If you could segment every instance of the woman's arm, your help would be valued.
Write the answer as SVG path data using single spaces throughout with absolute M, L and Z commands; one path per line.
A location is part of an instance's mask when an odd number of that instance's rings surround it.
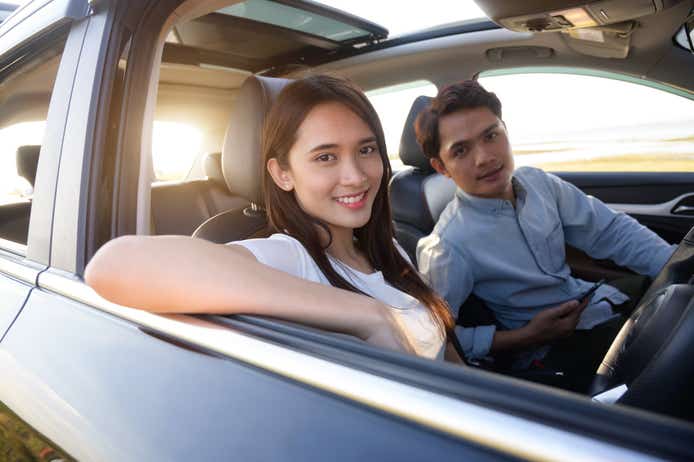
M 240 246 L 215 244 L 204 240 L 181 236 L 126 236 L 108 242 L 94 256 L 85 270 L 85 281 L 104 298 L 119 304 L 158 313 L 211 313 L 226 314 L 239 313 L 265 315 L 301 323 L 328 330 L 346 333 L 387 348 L 410 351 L 389 315 L 387 306 L 377 300 L 348 291 L 301 279 L 258 262 L 250 251 Z

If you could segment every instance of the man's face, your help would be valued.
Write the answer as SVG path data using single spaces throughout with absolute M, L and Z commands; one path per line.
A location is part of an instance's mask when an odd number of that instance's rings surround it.
M 501 120 L 485 106 L 471 109 L 464 109 L 441 117 L 439 121 L 439 130 L 440 144 L 439 157 L 431 159 L 431 165 L 440 173 L 453 179 L 459 188 L 469 194 L 480 197 L 513 200 L 513 192 L 511 184 L 511 178 L 514 168 L 514 162 L 505 126 Z

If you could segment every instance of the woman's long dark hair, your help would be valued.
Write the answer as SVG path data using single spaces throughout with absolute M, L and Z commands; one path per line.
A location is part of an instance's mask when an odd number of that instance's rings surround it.
M 288 154 L 295 142 L 298 129 L 311 110 L 320 104 L 331 102 L 341 103 L 351 110 L 367 124 L 376 137 L 383 168 L 383 176 L 372 207 L 371 217 L 365 225 L 354 230 L 355 245 L 368 259 L 373 268 L 382 272 L 384 279 L 392 286 L 416 298 L 428 308 L 437 322 L 448 332 L 453 328 L 454 322 L 445 302 L 426 285 L 417 272 L 405 259 L 396 248 L 393 242 L 393 229 L 387 187 L 391 172 L 382 128 L 378 116 L 363 92 L 346 80 L 324 75 L 316 75 L 292 82 L 283 89 L 266 118 L 262 140 L 263 163 L 266 167 L 269 160 L 275 158 L 283 169 L 289 169 Z M 302 210 L 292 191 L 285 191 L 277 186 L 266 169 L 263 179 L 263 194 L 271 228 L 276 232 L 285 232 L 300 241 L 333 286 L 359 293 L 363 293 L 338 274 L 331 264 L 322 243 L 319 227 L 328 233 L 330 243 L 332 239 L 328 226 Z

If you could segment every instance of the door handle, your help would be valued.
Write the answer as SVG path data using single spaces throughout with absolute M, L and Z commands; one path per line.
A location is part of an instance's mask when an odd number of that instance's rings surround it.
M 679 215 L 693 215 L 694 217 L 694 206 L 682 205 L 678 205 L 672 210 L 672 214 Z

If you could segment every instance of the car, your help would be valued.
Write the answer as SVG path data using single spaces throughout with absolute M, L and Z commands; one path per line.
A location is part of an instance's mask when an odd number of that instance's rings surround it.
M 308 0 L 101 0 L 33 0 L 21 6 L 0 24 L 0 265 L 0 460 L 564 460 L 694 460 L 693 342 L 694 318 L 694 171 L 694 59 L 692 44 L 692 0 L 510 2 L 478 0 L 487 17 L 447 24 L 389 38 L 387 29 L 369 20 Z M 260 196 L 259 130 L 272 99 L 288 80 L 323 72 L 343 75 L 364 88 L 384 120 L 394 172 L 390 186 L 397 239 L 412 254 L 418 238 L 428 234 L 453 191 L 450 181 L 431 172 L 413 140 L 410 106 L 451 82 L 477 77 L 501 96 L 518 163 L 543 166 L 654 230 L 678 248 L 616 340 L 589 397 L 551 386 L 561 371 L 523 377 L 480 365 L 457 365 L 386 351 L 317 329 L 259 316 L 157 315 L 103 300 L 83 282 L 84 268 L 99 247 L 115 237 L 130 234 L 184 234 L 221 243 L 258 234 L 266 223 Z M 568 258 L 575 273 L 591 280 L 628 274 L 627 270 L 569 249 Z M 401 1 L 389 14 L 419 14 L 433 5 Z M 457 20 L 455 4 L 447 17 Z M 584 102 L 588 111 L 575 117 Z

